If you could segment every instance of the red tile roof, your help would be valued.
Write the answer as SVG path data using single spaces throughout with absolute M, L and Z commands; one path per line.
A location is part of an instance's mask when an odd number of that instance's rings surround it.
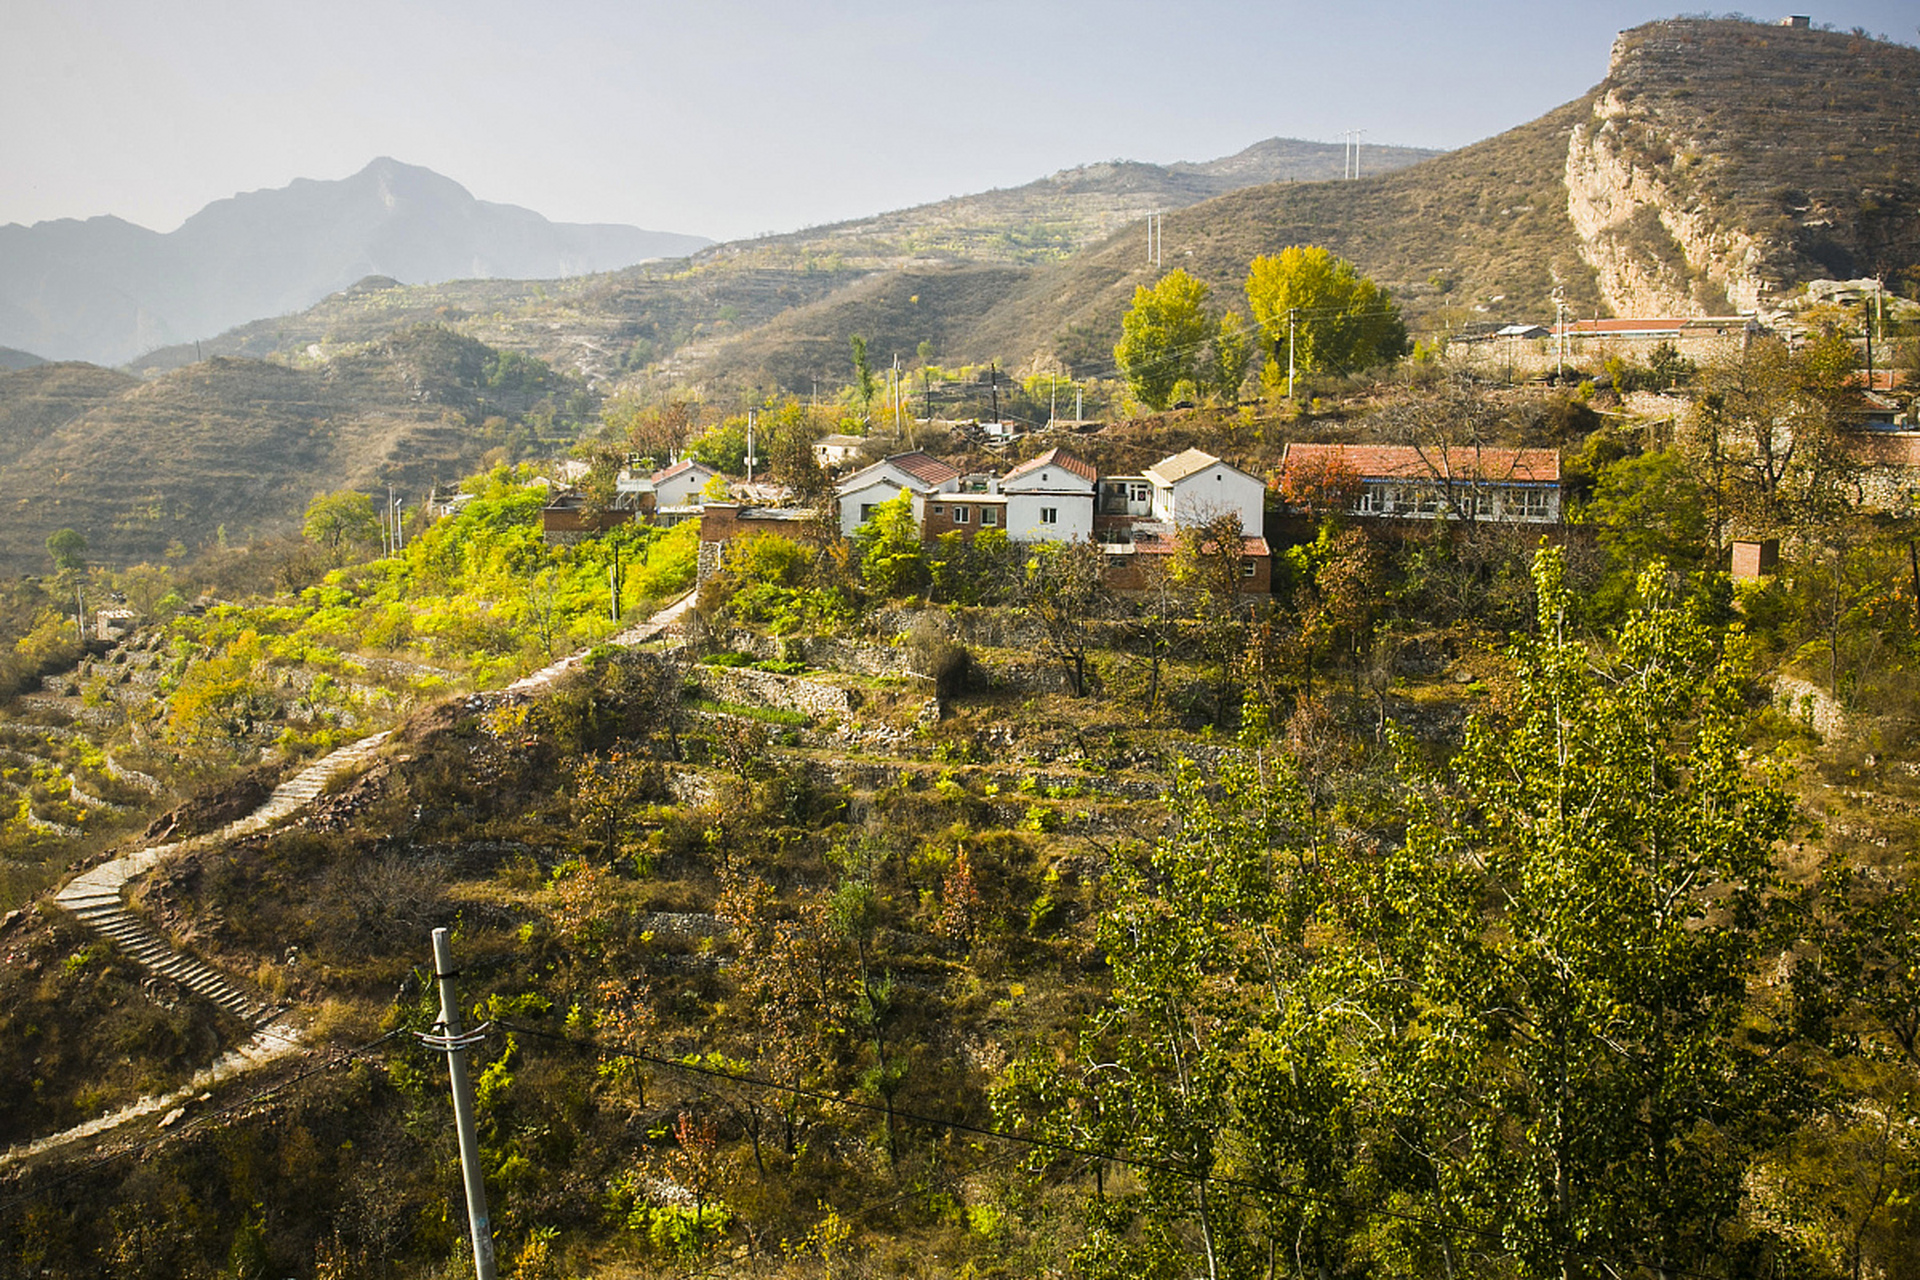
M 1091 483 L 1097 482 L 1098 475 L 1093 466 L 1057 446 L 1011 469 L 1003 479 L 1010 480 L 1044 467 L 1056 466 Z
M 900 470 L 928 485 L 938 485 L 958 477 L 960 473 L 955 467 L 921 450 L 916 450 L 888 457 L 885 462 L 890 463 Z
M 1320 467 L 1332 464 L 1345 466 L 1361 479 L 1429 479 L 1503 481 L 1519 483 L 1559 483 L 1561 476 L 1558 450 L 1538 448 L 1502 448 L 1437 445 L 1420 446 L 1295 444 L 1288 445 L 1283 462 L 1283 471 L 1294 466 Z
M 714 469 L 694 459 L 686 458 L 656 472 L 650 478 L 651 482 L 657 485 L 668 479 L 687 471 L 696 466 L 710 474 L 718 474 Z

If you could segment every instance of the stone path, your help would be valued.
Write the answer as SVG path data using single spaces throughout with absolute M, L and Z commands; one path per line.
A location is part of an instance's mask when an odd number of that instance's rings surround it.
M 177 952 L 163 935 L 125 908 L 125 887 L 175 851 L 223 844 L 264 829 L 308 806 L 334 778 L 362 770 L 389 735 L 383 731 L 333 751 L 279 785 L 259 808 L 209 834 L 134 851 L 92 868 L 71 880 L 53 899 L 143 967 L 171 979 L 256 1027 L 251 1038 L 171 1094 L 146 1097 L 120 1110 L 0 1154 L 0 1167 L 75 1141 L 95 1137 L 135 1118 L 184 1104 L 213 1083 L 287 1055 L 302 1042 L 299 1028 L 279 1018 L 280 1010 L 268 1007 L 238 989 L 224 974 L 199 959 Z M 675 624 L 693 605 L 698 593 L 690 592 L 640 623 L 601 643 L 627 646 L 646 642 Z M 561 676 L 581 663 L 591 650 L 581 650 L 507 686 L 507 693 L 529 694 L 549 688 Z
M 154 972 L 172 979 L 251 1024 L 262 1023 L 275 1012 L 241 993 L 221 973 L 204 962 L 175 951 L 162 935 L 126 909 L 123 896 L 128 883 L 148 871 L 167 855 L 184 848 L 223 844 L 263 829 L 310 804 L 333 777 L 362 769 L 388 735 L 384 731 L 335 750 L 281 784 L 257 810 L 207 835 L 138 850 L 95 867 L 71 880 L 53 900 L 73 913 L 79 921 L 112 941 L 124 954 Z

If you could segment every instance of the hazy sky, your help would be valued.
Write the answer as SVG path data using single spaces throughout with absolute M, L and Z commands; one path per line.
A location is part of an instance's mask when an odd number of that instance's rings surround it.
M 556 220 L 619 222 L 725 238 L 793 228 L 1030 180 L 1076 164 L 1119 157 L 1161 162 L 1215 158 L 1272 135 L 1332 141 L 1342 129 L 1367 129 L 1367 141 L 1452 148 L 1501 131 L 1576 97 L 1602 77 L 1615 31 L 1677 11 L 1637 0 L 1477 0 L 1473 3 L 1264 0 L 992 0 L 628 1 L 371 0 L 0 0 L 0 223 L 112 213 L 165 232 L 210 200 L 303 177 L 341 178 L 383 154 L 440 171 L 483 198 L 528 206 Z M 1916 42 L 1913 0 L 1843 0 L 1811 11 L 1815 21 Z

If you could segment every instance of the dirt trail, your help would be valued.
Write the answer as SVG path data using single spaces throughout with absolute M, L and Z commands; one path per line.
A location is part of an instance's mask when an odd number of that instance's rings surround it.
M 384 731 L 335 750 L 280 785 L 256 810 L 209 834 L 137 850 L 78 874 L 53 899 L 143 967 L 172 979 L 257 1027 L 252 1036 L 178 1089 L 162 1096 L 149 1096 L 109 1114 L 0 1153 L 0 1168 L 69 1144 L 93 1138 L 143 1116 L 185 1105 L 211 1085 L 287 1056 L 302 1045 L 302 1030 L 279 1011 L 260 1005 L 209 964 L 175 950 L 163 935 L 125 909 L 125 888 L 171 853 L 220 845 L 264 829 L 306 808 L 334 778 L 363 770 L 389 735 Z M 646 619 L 601 643 L 626 646 L 645 643 L 675 624 L 693 606 L 697 593 L 690 592 Z M 504 692 L 523 695 L 541 692 L 582 662 L 591 649 L 582 649 L 512 683 Z

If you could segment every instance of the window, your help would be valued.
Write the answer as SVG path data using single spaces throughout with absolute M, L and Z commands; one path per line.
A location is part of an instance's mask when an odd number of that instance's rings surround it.
M 1135 505 L 1143 505 L 1150 501 L 1151 494 L 1149 486 L 1144 483 L 1129 483 L 1128 488 L 1128 501 Z
M 935 504 L 932 508 L 933 515 L 941 515 L 945 513 L 945 507 L 941 504 Z
M 991 507 L 982 507 L 980 522 L 982 526 L 996 526 L 999 522 L 997 510 Z
M 952 517 L 954 524 L 966 524 L 970 522 L 970 507 L 955 505 L 953 509 Z
M 1058 523 L 1058 509 L 1053 507 L 1041 507 L 1040 512 L 1040 523 L 1044 525 L 1050 525 Z
M 1252 558 L 1243 558 L 1241 569 L 1241 577 L 1248 579 L 1253 579 L 1256 575 L 1256 561 Z
M 1386 513 L 1390 508 L 1389 487 L 1381 484 L 1368 484 L 1362 490 L 1355 504 L 1354 513 L 1364 515 L 1376 515 Z
M 865 524 L 869 522 L 875 509 L 875 505 L 862 503 L 860 507 L 859 523 Z
M 1525 488 L 1510 491 L 1509 509 L 1518 519 L 1546 520 L 1552 517 L 1552 490 L 1544 488 Z

